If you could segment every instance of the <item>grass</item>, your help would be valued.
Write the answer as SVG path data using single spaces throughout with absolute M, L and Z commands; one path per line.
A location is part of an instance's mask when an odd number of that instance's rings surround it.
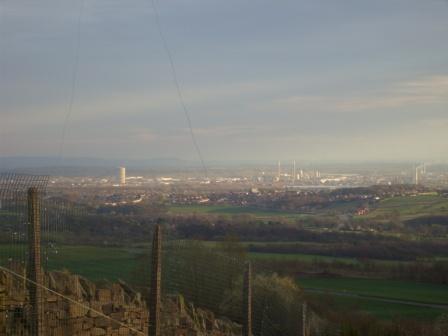
M 361 262 L 358 258 L 342 257 L 338 257 L 312 254 L 292 253 L 259 252 L 249 252 L 249 256 L 252 260 L 265 261 L 299 261 L 312 263 L 313 262 L 322 262 L 333 263 L 337 262 L 349 264 L 353 265 Z M 413 261 L 391 260 L 372 259 L 368 259 L 368 261 L 379 266 L 389 266 L 391 267 L 401 265 L 405 265 L 413 263 Z M 444 261 L 448 260 L 448 256 L 446 257 L 439 257 L 432 259 L 435 261 Z M 275 246 L 283 243 L 261 243 L 264 245 Z M 426 261 L 430 263 L 431 259 Z M 286 242 L 282 244 L 290 244 Z
M 356 294 L 389 299 L 420 302 L 423 303 L 448 304 L 448 286 L 432 284 L 378 279 L 333 278 L 301 278 L 298 283 L 305 288 L 311 288 L 331 291 L 352 293 Z
M 135 272 L 139 264 L 139 256 L 147 251 L 147 247 L 106 247 L 84 246 L 60 246 L 49 249 L 48 268 L 53 269 L 60 269 L 64 268 L 93 280 L 109 279 L 114 280 L 121 278 L 125 280 Z M 316 288 L 325 290 L 348 291 L 353 293 L 391 298 L 434 303 L 448 303 L 448 286 L 396 281 L 369 279 L 331 278 L 303 278 L 298 281 L 304 287 Z M 316 260 L 329 261 L 335 260 L 350 263 L 357 262 L 356 259 L 327 257 L 315 255 L 297 254 L 249 253 L 250 258 L 257 260 L 263 259 L 278 260 L 297 260 L 312 261 Z M 0 257 L 7 257 L 14 247 L 10 245 L 0 245 Z M 24 255 L 26 249 L 24 245 L 14 245 L 15 250 L 12 255 Z
M 17 213 L 16 213 L 12 211 L 4 210 L 0 210 L 0 216 L 17 216 Z
M 336 201 L 332 202 L 323 208 L 323 212 L 335 212 L 340 213 L 347 212 L 351 213 L 362 206 L 365 202 L 365 200 L 356 200 L 352 201 Z
M 48 269 L 57 270 L 67 269 L 73 273 L 81 275 L 93 281 L 99 281 L 103 280 L 114 281 L 121 279 L 129 282 L 133 278 L 140 276 L 138 271 L 142 264 L 138 257 L 147 252 L 148 246 L 119 247 L 71 246 L 59 246 L 49 250 Z M 331 278 L 301 278 L 298 283 L 305 288 L 315 288 L 323 290 L 352 293 L 383 298 L 426 303 L 448 304 L 448 286 L 376 279 Z M 423 319 L 432 318 L 440 314 L 440 309 L 415 307 L 397 303 L 390 303 L 380 302 L 367 298 L 358 298 L 334 296 L 336 303 L 346 308 L 352 307 L 360 311 L 366 311 L 380 318 L 387 319 L 398 316 Z M 330 261 L 338 258 L 298 254 L 280 255 L 268 253 L 251 253 L 249 258 L 256 259 L 265 258 L 283 260 L 305 260 L 310 261 L 318 259 Z M 26 249 L 26 245 L 0 245 L 0 260 L 11 254 L 12 248 L 15 248 L 13 255 L 19 255 L 23 257 Z M 346 262 L 356 262 L 356 260 L 348 258 L 342 258 Z
M 324 216 L 333 211 L 351 213 L 362 205 L 362 201 L 356 201 L 352 202 L 335 202 L 313 215 L 300 213 L 264 210 L 248 207 L 225 205 L 180 205 L 170 206 L 168 213 L 173 215 L 180 214 L 191 214 L 214 215 L 226 216 L 241 215 L 245 215 L 264 220 L 268 220 L 276 218 L 282 218 L 288 220 L 293 220 L 306 218 L 310 216 Z M 434 194 L 425 194 L 425 195 L 393 197 L 382 200 L 378 203 L 376 208 L 371 211 L 367 216 L 357 216 L 354 218 L 359 218 L 386 219 L 398 215 L 401 220 L 411 219 L 416 217 L 428 215 L 448 215 L 448 198 Z
M 372 218 L 381 217 L 386 217 L 392 215 L 395 211 L 403 220 L 425 215 L 448 215 L 448 198 L 437 195 L 419 195 L 417 196 L 411 196 L 395 197 L 382 200 L 378 205 L 378 207 L 367 216 Z
M 384 320 L 389 320 L 397 317 L 409 319 L 430 320 L 448 312 L 446 310 L 437 308 L 412 306 L 400 303 L 382 302 L 374 299 L 373 297 L 388 299 L 426 303 L 444 304 L 448 304 L 448 286 L 409 282 L 378 279 L 329 278 L 301 278 L 298 283 L 305 288 L 314 288 L 322 290 L 327 290 L 329 294 L 317 293 L 307 294 L 312 298 L 324 304 L 331 305 L 336 309 L 345 310 L 351 310 L 370 314 Z M 332 292 L 349 293 L 360 295 L 372 296 L 372 298 L 340 296 L 331 294 Z
M 121 279 L 128 281 L 133 277 L 137 276 L 137 271 L 140 264 L 139 257 L 146 250 L 141 248 L 105 247 L 83 246 L 58 246 L 54 248 L 43 249 L 44 253 L 48 252 L 48 262 L 43 255 L 43 263 L 46 268 L 50 270 L 61 270 L 66 269 L 73 273 L 81 275 L 93 281 L 105 280 L 114 281 Z M 20 260 L 25 260 L 26 245 L 0 245 L 0 260 L 4 259 L 10 256 L 16 256 Z
M 59 270 L 64 268 L 69 270 L 73 273 L 79 274 L 89 279 L 94 281 L 106 279 L 112 281 L 119 279 L 128 280 L 135 276 L 138 268 L 138 257 L 144 250 L 123 248 L 105 247 L 78 246 L 74 247 L 70 246 L 65 246 L 58 249 L 58 254 L 50 255 L 48 264 L 48 268 Z
M 168 213 L 173 215 L 180 214 L 200 214 L 219 215 L 223 216 L 242 215 L 247 215 L 252 216 L 256 218 L 263 219 L 269 219 L 277 217 L 280 217 L 288 219 L 293 219 L 302 218 L 309 215 L 298 213 L 293 213 L 277 211 L 262 210 L 248 207 L 244 207 L 225 205 L 177 205 L 175 206 L 170 206 Z
M 179 205 L 171 206 L 168 213 L 172 215 L 186 214 L 215 215 L 223 216 L 246 215 L 263 220 L 271 220 L 276 218 L 280 218 L 291 221 L 307 218 L 311 216 L 323 217 L 332 212 L 344 212 L 351 213 L 361 206 L 363 202 L 357 201 L 351 202 L 335 202 L 314 214 L 310 214 L 276 211 L 262 210 L 254 208 L 248 207 L 225 205 Z M 412 219 L 417 217 L 433 215 L 448 215 L 448 198 L 434 194 L 424 194 L 426 195 L 392 197 L 380 201 L 375 208 L 367 216 L 355 216 L 354 219 L 367 219 L 384 220 L 397 217 L 401 220 L 405 220 Z
M 351 264 L 355 264 L 359 262 L 354 258 L 334 257 L 318 255 L 304 254 L 294 254 L 272 253 L 266 253 L 250 252 L 249 255 L 250 259 L 255 260 L 266 260 L 273 261 L 271 260 L 286 261 L 297 261 L 312 262 L 316 261 L 325 262 L 343 262 Z
M 348 310 L 370 314 L 382 320 L 391 320 L 397 317 L 406 319 L 427 320 L 433 320 L 439 316 L 446 313 L 446 310 L 434 308 L 412 306 L 403 304 L 382 302 L 368 299 L 345 297 L 323 294 L 309 294 L 308 297 L 312 300 L 333 307 L 337 310 Z

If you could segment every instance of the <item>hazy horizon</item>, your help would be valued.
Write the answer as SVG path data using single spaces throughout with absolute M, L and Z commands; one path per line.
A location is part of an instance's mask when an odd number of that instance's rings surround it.
M 181 87 L 205 161 L 271 161 L 291 159 L 315 162 L 336 161 L 446 161 L 448 148 L 448 43 L 448 1 L 382 0 L 367 3 L 351 0 L 339 1 L 297 1 L 245 3 L 236 1 L 210 2 L 199 0 L 158 1 L 162 29 L 172 53 Z M 0 6 L 0 157 L 15 156 L 59 157 L 64 121 L 67 117 L 77 53 L 78 23 L 80 18 L 80 45 L 72 112 L 69 119 L 62 156 L 67 158 L 88 157 L 111 159 L 147 159 L 165 157 L 193 161 L 197 158 L 171 76 L 169 62 L 158 33 L 150 1 L 85 0 L 81 11 L 81 1 L 42 0 L 37 3 L 30 1 L 3 1 Z
M 92 166 L 101 167 L 112 167 L 127 166 L 143 168 L 153 165 L 160 167 L 166 166 L 187 167 L 200 167 L 201 163 L 197 160 L 193 159 L 184 159 L 173 157 L 155 157 L 143 159 L 110 158 L 92 157 L 66 157 L 62 158 L 58 156 L 0 156 L 0 170 L 3 167 L 18 167 L 22 168 L 33 167 L 69 167 L 73 166 L 86 167 Z M 351 165 L 356 166 L 371 165 L 377 167 L 386 166 L 395 166 L 412 167 L 424 163 L 428 166 L 435 165 L 444 165 L 448 164 L 448 160 L 431 161 L 417 160 L 305 160 L 286 158 L 275 160 L 256 160 L 252 159 L 228 160 L 209 160 L 206 166 L 238 166 L 243 167 L 257 165 L 271 166 L 277 168 L 279 162 L 282 167 L 290 167 L 295 160 L 297 166 L 305 167 L 332 166 L 344 166 Z

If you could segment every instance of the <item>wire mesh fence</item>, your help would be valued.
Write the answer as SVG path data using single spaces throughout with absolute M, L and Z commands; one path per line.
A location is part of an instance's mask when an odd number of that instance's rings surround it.
M 46 193 L 48 177 L 40 176 L 9 174 L 0 174 L 0 226 L 1 230 L 0 253 L 0 335 L 102 335 L 103 331 L 109 335 L 145 335 L 144 331 L 148 320 L 146 305 L 139 294 L 123 284 L 104 288 L 84 278 L 69 272 L 70 262 L 66 252 L 67 217 L 81 216 L 81 211 L 64 200 L 49 197 Z
M 19 329 L 13 331 L 18 335 L 43 333 L 38 330 L 42 327 L 43 312 L 39 308 L 43 305 L 42 289 L 35 283 L 42 283 L 40 236 L 40 224 L 46 218 L 40 210 L 42 197 L 49 177 L 42 176 L 38 177 L 29 175 L 1 174 L 0 179 L 0 206 L 3 236 L 3 241 L 0 260 L 0 266 L 11 271 L 18 276 L 11 278 L 2 273 L 2 282 L 9 286 L 3 290 L 1 305 L 6 311 L 4 319 L 15 320 L 14 326 Z M 35 230 L 31 230 L 31 222 L 36 223 Z
M 100 248 L 72 238 L 71 226 L 87 215 L 71 203 L 45 194 L 48 177 L 4 174 L 0 176 L 0 225 L 1 229 L 0 256 L 0 335 L 191 335 L 318 335 L 320 322 L 309 307 L 305 309 L 302 292 L 293 280 L 281 277 L 259 264 L 250 265 L 243 247 L 234 241 L 210 242 L 177 239 L 170 234 L 169 226 L 156 226 L 161 229 L 159 240 L 148 237 L 146 244 L 131 244 L 125 236 L 126 246 L 108 246 Z M 104 254 L 104 259 L 95 254 Z M 121 260 L 123 253 L 128 257 Z

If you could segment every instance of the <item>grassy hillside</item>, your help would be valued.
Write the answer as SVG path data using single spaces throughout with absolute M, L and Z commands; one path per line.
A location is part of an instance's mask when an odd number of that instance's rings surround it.
M 312 301 L 316 300 L 316 302 L 323 303 L 327 306 L 337 311 L 353 311 L 370 314 L 382 320 L 391 320 L 398 317 L 400 318 L 422 320 L 432 320 L 447 312 L 446 310 L 433 308 L 413 306 L 404 304 L 392 303 L 377 301 L 371 299 L 347 297 L 324 294 L 308 294 L 307 297 Z
M 448 198 L 437 195 L 420 195 L 416 196 L 411 196 L 397 197 L 385 199 L 380 202 L 375 210 L 374 210 L 366 217 L 375 218 L 380 218 L 398 215 L 403 219 L 409 219 L 420 216 L 431 215 L 448 215 Z
M 225 205 L 179 205 L 177 206 L 170 206 L 168 212 L 168 213 L 173 215 L 180 214 L 193 214 L 229 216 L 236 215 L 249 215 L 261 219 L 267 219 L 271 218 L 280 217 L 290 219 L 302 218 L 308 216 L 303 214 L 297 213 L 293 213 L 277 211 L 267 211 L 248 207 L 244 207 Z
M 381 298 L 420 302 L 425 303 L 448 304 L 448 286 L 404 281 L 400 281 L 377 279 L 334 278 L 301 278 L 298 283 L 305 288 L 311 288 L 330 291 L 351 293 Z

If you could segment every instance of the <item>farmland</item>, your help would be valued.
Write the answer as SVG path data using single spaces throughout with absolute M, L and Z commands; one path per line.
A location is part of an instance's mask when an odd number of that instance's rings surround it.
M 251 252 L 249 255 L 250 259 L 257 261 L 267 261 L 265 260 L 273 261 L 271 260 L 278 261 L 300 261 L 311 262 L 315 261 L 334 262 L 342 262 L 350 264 L 355 264 L 359 262 L 354 258 L 334 257 L 318 255 L 294 253 L 285 254 L 281 253 L 255 253 Z
M 302 221 L 302 226 L 319 231 L 319 229 L 310 224 L 309 220 L 323 220 L 328 223 L 337 221 L 335 218 L 331 219 L 335 213 L 340 214 L 355 213 L 357 209 L 363 206 L 361 201 L 357 200 L 352 201 L 336 202 L 327 204 L 320 208 L 304 212 L 292 209 L 289 211 L 264 210 L 253 206 L 249 207 L 226 205 L 171 205 L 168 209 L 167 215 L 172 216 L 181 215 L 214 216 L 226 217 L 239 216 L 247 216 L 255 219 L 267 221 L 278 219 L 293 223 L 297 221 Z M 448 215 L 448 198 L 440 195 L 430 193 L 412 196 L 399 196 L 386 198 L 374 203 L 370 204 L 370 212 L 366 215 L 354 215 L 353 218 L 356 221 L 360 220 L 369 221 L 373 223 L 386 223 L 392 219 L 398 221 L 404 221 L 426 216 L 444 216 Z M 386 234 L 393 234 L 389 232 Z
M 105 247 L 83 246 L 55 246 L 50 248 L 43 247 L 44 255 L 44 266 L 51 270 L 68 270 L 73 273 L 81 275 L 93 281 L 107 280 L 114 281 L 118 279 L 129 280 L 133 273 L 135 273 L 137 265 L 137 257 L 146 251 L 142 248 Z M 0 245 L 0 260 L 7 260 L 8 256 L 17 257 L 24 256 L 26 252 L 26 245 Z
M 443 215 L 448 213 L 448 200 L 436 194 L 388 198 L 373 203 L 368 214 L 364 216 L 330 215 L 355 209 L 361 204 L 341 201 L 329 207 L 324 207 L 312 214 L 302 214 L 291 211 L 269 211 L 256 208 L 227 205 L 195 205 L 169 206 L 163 221 L 176 241 L 203 240 L 203 246 L 211 249 L 217 248 L 228 239 L 239 245 L 240 257 L 253 261 L 255 272 L 276 272 L 282 276 L 292 277 L 304 290 L 305 295 L 311 302 L 326 303 L 336 311 L 366 313 L 383 320 L 391 320 L 397 317 L 422 320 L 430 320 L 448 312 L 448 292 L 444 275 L 448 266 L 446 250 L 448 241 L 441 235 L 435 239 L 429 235 L 418 239 L 412 227 L 406 227 L 406 221 L 423 215 Z M 43 256 L 45 268 L 53 270 L 67 270 L 97 282 L 123 280 L 136 285 L 146 280 L 149 261 L 149 240 L 156 218 L 129 215 L 112 216 L 102 215 L 85 218 L 85 222 L 75 224 L 74 230 L 56 239 L 53 245 L 43 244 Z M 26 245 L 0 245 L 0 260 L 6 261 L 11 255 L 25 256 Z M 396 226 L 390 225 L 392 219 L 400 224 Z M 373 231 L 368 230 L 371 224 L 375 225 Z M 357 228 L 358 222 L 366 227 Z
M 408 301 L 412 303 L 442 304 L 448 304 L 448 291 L 446 286 L 402 281 L 395 281 L 379 279 L 360 279 L 348 278 L 300 277 L 297 282 L 305 289 L 317 289 L 323 293 L 308 293 L 313 297 L 330 295 L 335 305 L 354 308 L 374 315 L 380 318 L 389 319 L 395 316 L 427 318 L 434 318 L 445 311 L 435 308 L 412 306 L 406 304 L 378 301 L 377 298 L 395 300 Z M 58 270 L 66 269 L 73 273 L 79 274 L 95 281 L 114 281 L 118 279 L 130 281 L 139 276 L 138 269 L 142 262 L 139 257 L 148 253 L 148 246 L 122 247 L 67 246 L 54 247 L 47 250 L 48 259 L 45 263 L 49 269 Z M 317 259 L 330 262 L 336 260 L 355 264 L 356 260 L 348 258 L 335 258 L 310 255 L 282 255 L 258 253 L 250 253 L 249 257 L 253 260 L 275 260 L 279 262 L 291 260 L 298 260 L 306 262 L 311 262 Z M 11 253 L 13 246 L 1 245 L 0 250 L 0 256 L 4 257 Z M 25 245 L 15 247 L 15 253 L 24 253 Z M 334 295 L 339 293 L 359 295 L 362 297 L 357 297 Z
M 324 302 L 329 307 L 335 310 L 344 311 L 355 311 L 359 313 L 364 313 L 372 315 L 383 320 L 391 320 L 397 318 L 401 318 L 423 320 L 432 320 L 447 312 L 442 309 L 425 307 L 396 303 L 379 301 L 374 299 L 355 297 L 335 295 L 328 293 L 326 294 L 308 293 L 307 296 L 310 301 Z
M 448 287 L 445 285 L 440 285 L 380 279 L 366 279 L 344 278 L 333 278 L 300 278 L 299 283 L 304 288 L 315 289 L 332 292 L 336 292 L 351 293 L 367 297 L 412 301 L 422 303 L 439 304 L 448 305 Z
M 195 214 L 200 215 L 228 216 L 243 215 L 251 216 L 258 219 L 266 220 L 274 218 L 297 219 L 306 217 L 309 215 L 298 213 L 293 213 L 277 211 L 260 210 L 255 208 L 225 205 L 177 205 L 169 207 L 168 214 L 173 215 L 191 215 Z
M 429 194 L 429 195 L 408 196 L 388 198 L 381 201 L 379 203 L 367 217 L 381 219 L 390 217 L 392 215 L 397 215 L 401 217 L 401 219 L 410 219 L 418 216 L 431 215 L 448 215 L 448 198 L 442 196 Z

